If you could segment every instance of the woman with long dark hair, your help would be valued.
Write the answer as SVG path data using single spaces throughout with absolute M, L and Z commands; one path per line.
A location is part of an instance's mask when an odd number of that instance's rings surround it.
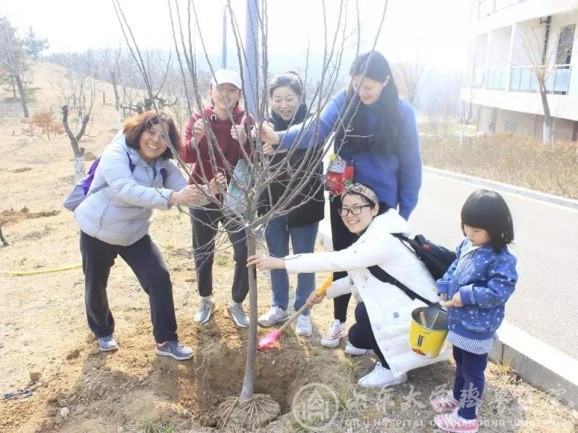
M 406 221 L 417 204 L 419 190 L 421 186 L 422 168 L 419 140 L 415 115 L 412 107 L 399 97 L 389 64 L 382 54 L 372 51 L 357 56 L 350 69 L 351 85 L 333 97 L 318 117 L 292 127 L 284 132 L 276 132 L 265 123 L 261 128 L 261 139 L 265 142 L 264 151 L 269 154 L 293 147 L 303 148 L 320 145 L 335 130 L 334 152 L 348 165 L 353 167 L 353 182 L 363 184 L 374 190 L 380 203 L 396 209 Z M 334 320 L 328 332 L 321 340 L 321 344 L 327 347 L 336 347 L 346 335 L 345 320 L 350 295 L 344 295 L 334 299 Z M 332 235 L 334 251 L 341 250 L 351 245 L 354 238 L 344 225 L 337 210 L 341 208 L 341 199 L 336 193 L 332 198 L 330 206 Z M 346 351 L 352 354 L 365 353 L 348 344 Z M 333 275 L 335 281 L 343 277 L 345 273 L 337 272 Z

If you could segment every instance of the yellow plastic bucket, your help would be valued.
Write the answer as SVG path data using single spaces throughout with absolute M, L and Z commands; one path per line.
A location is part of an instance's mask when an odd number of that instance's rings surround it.
M 410 329 L 410 338 L 409 340 L 411 349 L 418 355 L 429 358 L 436 358 L 439 354 L 444 344 L 447 334 L 447 313 L 436 306 L 429 306 L 416 308 L 411 314 L 412 318 Z

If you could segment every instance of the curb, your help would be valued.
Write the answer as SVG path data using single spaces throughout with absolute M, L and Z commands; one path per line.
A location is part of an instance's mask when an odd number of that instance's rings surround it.
M 575 408 L 578 401 L 578 361 L 543 342 L 514 326 L 504 321 L 498 330 L 498 339 L 494 344 L 489 355 L 489 359 L 495 363 L 504 365 L 512 369 L 525 381 L 530 384 L 545 390 L 553 400 L 558 400 L 564 403 L 570 408 Z
M 504 321 L 498 330 L 497 335 L 498 339 L 494 344 L 489 355 L 490 360 L 495 363 L 500 364 L 512 369 L 526 382 L 547 392 L 553 400 L 561 401 L 570 408 L 575 408 L 578 401 L 578 361 L 543 342 L 514 326 Z M 330 223 L 326 217 L 320 224 L 317 239 L 326 250 L 332 251 Z
M 505 192 L 512 193 L 531 198 L 537 200 L 554 204 L 573 209 L 578 210 L 578 200 L 576 200 L 564 197 L 540 192 L 533 190 L 504 183 L 489 180 L 473 176 L 453 172 L 427 166 L 423 166 L 423 172 L 429 174 L 435 175 L 465 182 L 494 189 L 500 192 Z

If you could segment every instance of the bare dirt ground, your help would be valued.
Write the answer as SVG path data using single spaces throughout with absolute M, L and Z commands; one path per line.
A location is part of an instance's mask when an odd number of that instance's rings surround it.
M 192 322 L 198 299 L 194 285 L 194 271 L 190 255 L 190 226 L 188 216 L 175 211 L 157 212 L 151 234 L 161 248 L 172 274 L 180 339 L 196 351 L 192 361 L 180 362 L 155 356 L 147 300 L 130 269 L 119 259 L 113 268 L 109 284 L 109 299 L 115 319 L 120 351 L 110 354 L 100 354 L 85 322 L 83 302 L 83 277 L 80 269 L 58 270 L 80 264 L 77 227 L 71 214 L 59 204 L 73 182 L 72 152 L 65 137 L 48 140 L 23 136 L 18 105 L 0 101 L 0 223 L 9 246 L 0 249 L 0 432 L 13 433 L 42 432 L 84 433 L 157 432 L 198 432 L 215 430 L 218 403 L 239 393 L 245 365 L 246 330 L 236 328 L 225 313 L 231 279 L 231 253 L 222 242 L 215 261 L 215 296 L 219 306 L 211 323 L 200 327 Z M 411 372 L 409 382 L 389 390 L 365 391 L 355 385 L 357 379 L 372 368 L 370 356 L 355 359 L 345 356 L 341 348 L 330 351 L 319 346 L 319 339 L 331 320 L 332 308 L 327 301 L 315 309 L 313 316 L 315 331 L 313 338 L 296 337 L 292 330 L 282 337 L 281 348 L 258 355 L 256 392 L 269 394 L 282 406 L 282 416 L 262 431 L 275 432 L 295 432 L 324 427 L 333 432 L 383 431 L 394 432 L 431 432 L 434 412 L 427 403 L 428 397 L 453 383 L 453 365 L 449 361 Z M 546 392 L 529 387 L 505 367 L 490 365 L 481 418 L 486 432 L 576 432 L 578 412 L 557 402 L 557 390 Z M 111 105 L 96 103 L 91 130 L 82 145 L 95 154 L 99 155 L 114 133 L 114 115 Z M 58 113 L 58 90 L 50 84 L 58 82 L 61 70 L 42 64 L 35 71 L 35 86 L 40 88 L 31 111 L 50 106 Z M 266 275 L 259 275 L 259 314 L 269 307 L 270 297 Z M 321 412 L 311 418 L 303 409 L 314 397 L 322 403 Z M 5 394 L 20 390 L 31 392 L 7 400 Z M 113 93 L 104 85 L 110 101 Z M 9 272 L 28 272 L 24 275 L 14 275 Z

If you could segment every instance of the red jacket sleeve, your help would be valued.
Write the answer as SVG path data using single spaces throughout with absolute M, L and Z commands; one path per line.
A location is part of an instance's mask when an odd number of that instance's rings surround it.
M 182 147 L 179 153 L 182 160 L 187 163 L 196 163 L 198 158 L 197 152 L 194 147 L 194 135 L 193 128 L 194 124 L 199 117 L 200 119 L 200 113 L 195 113 L 187 122 L 185 127 L 184 136 L 184 142 Z

